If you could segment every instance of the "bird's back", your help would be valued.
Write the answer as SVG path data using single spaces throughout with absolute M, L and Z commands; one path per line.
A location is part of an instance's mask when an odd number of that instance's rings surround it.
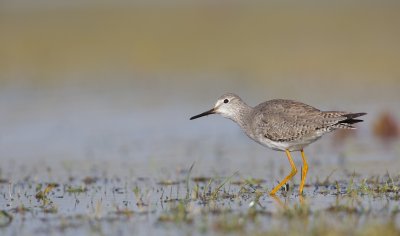
M 355 118 L 366 113 L 351 113 L 339 111 L 329 111 L 325 112 L 306 104 L 291 100 L 275 99 L 260 104 L 254 108 L 254 119 L 252 124 L 253 136 L 257 141 L 264 144 L 265 141 L 269 141 L 281 143 L 294 143 L 292 144 L 301 143 L 308 144 L 314 141 L 326 133 L 338 128 L 353 128 L 351 124 L 358 122 Z

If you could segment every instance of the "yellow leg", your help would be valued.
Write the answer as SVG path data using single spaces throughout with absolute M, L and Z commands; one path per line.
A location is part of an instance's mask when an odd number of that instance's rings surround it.
M 308 164 L 307 164 L 305 155 L 303 150 L 301 150 L 301 154 L 303 163 L 302 172 L 301 181 L 299 191 L 300 195 L 302 194 L 304 185 L 305 183 L 306 176 L 308 171 Z
M 297 173 L 297 170 L 295 165 L 292 159 L 289 151 L 287 150 L 285 150 L 286 153 L 290 164 L 292 168 L 291 173 L 275 187 L 270 193 L 270 195 L 275 195 L 278 190 L 288 181 Z

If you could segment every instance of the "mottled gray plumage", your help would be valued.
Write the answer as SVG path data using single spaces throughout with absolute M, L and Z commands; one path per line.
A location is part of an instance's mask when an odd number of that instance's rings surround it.
M 336 129 L 353 129 L 352 124 L 363 121 L 356 118 L 367 113 L 352 113 L 340 111 L 321 111 L 313 107 L 297 101 L 280 99 L 271 100 L 260 104 L 253 108 L 242 101 L 240 97 L 232 93 L 228 93 L 220 97 L 212 109 L 190 118 L 192 120 L 204 116 L 217 113 L 236 122 L 250 138 L 263 145 L 275 150 L 285 151 L 292 169 L 289 175 L 273 188 L 270 194 L 275 195 L 278 190 L 298 172 L 289 151 L 301 151 L 303 164 L 301 180 L 298 193 L 302 194 L 308 169 L 308 165 L 306 159 L 303 148 L 318 139 L 323 135 Z
M 213 109 L 193 117 L 190 119 L 194 119 L 206 115 L 217 113 L 236 122 L 250 138 L 263 145 L 276 150 L 280 150 L 299 151 L 309 144 L 317 140 L 323 135 L 336 129 L 354 129 L 353 124 L 363 120 L 354 119 L 367 113 L 352 113 L 340 111 L 322 111 L 306 104 L 292 100 L 276 99 L 264 102 L 253 108 L 245 103 L 240 97 L 232 93 L 228 93 L 219 98 Z

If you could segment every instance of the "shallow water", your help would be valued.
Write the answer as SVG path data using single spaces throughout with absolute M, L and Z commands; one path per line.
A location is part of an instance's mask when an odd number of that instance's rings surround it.
M 229 177 L 201 176 L 192 176 L 188 169 L 180 171 L 170 178 L 156 179 L 135 177 L 123 174 L 112 177 L 99 177 L 95 174 L 89 174 L 83 179 L 78 176 L 70 174 L 67 168 L 60 168 L 57 172 L 57 177 L 68 176 L 68 178 L 50 183 L 27 178 L 16 182 L 4 183 L 0 185 L 1 196 L 0 201 L 2 208 L 12 216 L 12 222 L 8 224 L 6 216 L 1 216 L 2 232 L 11 235 L 47 234 L 86 235 L 91 233 L 114 234 L 134 234 L 142 235 L 166 233 L 167 234 L 184 234 L 201 235 L 205 233 L 248 232 L 254 234 L 284 229 L 289 223 L 288 233 L 297 223 L 308 222 L 310 229 L 318 228 L 320 223 L 333 225 L 338 224 L 340 229 L 354 230 L 365 227 L 372 222 L 379 225 L 393 222 L 397 231 L 400 226 L 400 218 L 398 205 L 399 197 L 399 176 L 381 176 L 377 179 L 372 178 L 365 182 L 363 178 L 351 173 L 333 181 L 326 180 L 306 186 L 304 199 L 298 195 L 296 191 L 282 192 L 275 198 L 268 196 L 267 189 L 271 184 L 269 180 L 244 179 L 239 173 Z M 58 184 L 43 198 L 38 197 L 38 193 L 44 191 L 49 184 Z M 381 192 L 374 189 L 378 186 L 384 186 L 387 182 L 388 189 Z M 53 170 L 48 169 L 49 176 Z M 304 233 L 310 232 L 306 227 Z M 104 172 L 101 176 L 107 176 Z
M 393 222 L 393 232 L 400 230 L 400 218 L 398 213 L 400 152 L 398 140 L 386 142 L 372 135 L 371 126 L 380 110 L 378 104 L 364 104 L 358 107 L 345 103 L 350 110 L 367 111 L 366 122 L 358 124 L 358 131 L 342 139 L 334 133 L 328 135 L 306 149 L 310 167 L 304 201 L 297 193 L 300 171 L 294 179 L 289 193 L 279 193 L 277 200 L 267 195 L 273 186 L 290 171 L 284 153 L 269 150 L 248 139 L 233 122 L 214 116 L 190 122 L 189 117 L 208 108 L 215 101 L 183 101 L 171 99 L 160 104 L 146 100 L 146 96 L 135 94 L 128 96 L 122 88 L 113 96 L 109 94 L 107 99 L 90 89 L 74 93 L 71 89 L 62 88 L 57 91 L 47 90 L 21 90 L 17 93 L 3 93 L 3 97 L 16 97 L 5 107 L 8 113 L 2 125 L 1 153 L 2 159 L 0 193 L 0 205 L 2 210 L 13 217 L 8 225 L 8 216 L 0 216 L 2 224 L 0 231 L 7 235 L 49 234 L 86 235 L 91 233 L 114 234 L 183 234 L 200 235 L 206 233 L 225 233 L 229 232 L 257 234 L 279 232 L 286 228 L 288 235 L 306 221 L 309 226 L 304 233 L 320 230 L 319 225 L 339 225 L 338 234 L 345 232 L 361 232 L 366 226 L 377 224 L 376 228 L 382 227 L 392 229 L 386 224 Z M 36 195 L 45 191 L 48 184 L 58 184 L 41 198 Z M 133 101 L 139 99 L 135 106 L 118 102 L 127 97 Z M 300 170 L 301 160 L 298 153 L 293 153 L 294 160 Z M 228 176 L 232 176 L 216 193 L 215 190 Z M 194 182 L 192 178 L 205 177 L 204 182 Z M 187 177 L 190 173 L 189 192 L 187 196 Z M 250 182 L 253 178 L 263 180 L 258 184 Z M 386 186 L 386 190 L 378 191 L 378 187 Z M 340 99 L 336 99 L 337 104 L 345 104 Z M 154 108 L 149 109 L 147 103 L 154 104 Z M 193 170 L 187 172 L 193 163 Z

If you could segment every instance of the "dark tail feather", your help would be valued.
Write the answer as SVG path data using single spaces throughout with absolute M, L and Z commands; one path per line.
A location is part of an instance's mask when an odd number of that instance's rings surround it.
M 364 121 L 360 119 L 348 119 L 338 122 L 338 124 L 344 124 L 342 123 L 347 124 L 353 124 L 358 123 Z
M 337 125 L 344 125 L 348 127 L 349 128 L 353 128 L 352 124 L 358 123 L 364 121 L 360 119 L 353 119 L 355 118 L 366 115 L 368 113 L 351 113 L 343 115 L 343 116 L 347 118 L 343 120 L 338 122 Z
M 368 113 L 350 113 L 348 114 L 342 115 L 348 119 L 352 119 L 362 116 L 366 115 Z

